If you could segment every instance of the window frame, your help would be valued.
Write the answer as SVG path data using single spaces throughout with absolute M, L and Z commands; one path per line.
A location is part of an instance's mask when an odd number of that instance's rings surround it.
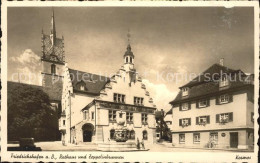
M 126 112 L 126 122 L 129 123 L 133 123 L 133 112 Z
M 148 140 L 148 134 L 147 130 L 143 130 L 142 132 L 142 136 L 143 140 Z
M 55 64 L 51 64 L 51 74 L 54 74 L 55 76 L 56 72 L 56 65 Z
M 188 87 L 184 87 L 183 89 L 182 87 L 182 97 L 184 97 L 189 95 L 189 91 Z
M 145 98 L 141 97 L 134 96 L 134 105 L 139 105 L 143 106 L 144 104 L 143 103 L 144 99 Z
M 113 101 L 117 103 L 125 103 L 125 95 L 123 94 L 118 93 L 114 93 L 113 96 Z
M 181 106 L 181 111 L 185 111 L 189 110 L 189 103 L 187 101 L 186 103 L 182 103 Z M 184 107 L 185 104 L 186 107 Z
M 199 99 L 198 106 L 200 108 L 202 108 L 207 107 L 208 103 L 208 100 L 206 99 L 201 99 L 200 101 Z M 203 106 L 202 104 L 203 102 Z
M 228 94 L 223 94 L 225 95 L 220 95 L 218 100 L 219 100 L 220 105 L 221 104 L 224 104 L 229 103 L 230 98 Z M 223 97 L 223 98 L 222 99 L 222 97 Z M 223 101 L 222 102 L 222 100 L 223 100 Z
M 109 110 L 109 122 L 116 122 L 117 117 L 116 113 L 118 112 L 115 110 Z
M 148 123 L 148 114 L 146 113 L 141 113 L 141 120 L 143 125 L 147 125 Z
M 221 78 L 221 79 L 219 83 L 219 87 L 225 87 L 229 85 L 229 82 L 228 77 L 225 77 Z
M 218 132 L 210 132 L 209 135 L 210 141 L 214 141 L 217 145 L 218 143 Z
M 184 134 L 179 134 L 179 144 L 185 144 L 185 134 L 183 133 Z M 182 140 L 182 138 L 183 138 L 183 139 Z
M 94 120 L 95 118 L 95 114 L 93 110 L 91 113 L 91 120 Z
M 200 142 L 200 133 L 193 133 L 193 143 L 195 144 L 199 144 Z

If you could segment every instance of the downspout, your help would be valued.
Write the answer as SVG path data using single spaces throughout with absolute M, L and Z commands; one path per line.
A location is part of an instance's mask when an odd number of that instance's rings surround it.
M 69 90 L 69 102 L 70 116 L 70 144 L 71 142 L 71 116 L 72 118 L 71 113 L 71 94 Z
M 95 109 L 95 135 L 96 133 L 96 121 L 97 115 L 96 112 L 97 114 L 96 108 L 97 110 L 96 105 L 96 101 L 94 101 Z

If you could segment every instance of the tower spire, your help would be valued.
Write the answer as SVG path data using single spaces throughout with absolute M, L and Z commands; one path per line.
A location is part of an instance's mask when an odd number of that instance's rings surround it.
M 51 25 L 51 36 L 50 34 L 52 41 L 53 46 L 55 44 L 56 36 L 56 31 L 55 22 L 54 11 L 52 8 L 52 12 Z

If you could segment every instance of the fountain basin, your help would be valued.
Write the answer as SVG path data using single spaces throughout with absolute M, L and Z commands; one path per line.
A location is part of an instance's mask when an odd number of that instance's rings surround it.
M 119 152 L 128 151 L 134 151 L 138 150 L 136 146 L 135 142 L 109 142 L 105 143 L 99 143 L 98 146 L 98 150 L 103 151 L 110 151 L 117 152 L 121 151 Z

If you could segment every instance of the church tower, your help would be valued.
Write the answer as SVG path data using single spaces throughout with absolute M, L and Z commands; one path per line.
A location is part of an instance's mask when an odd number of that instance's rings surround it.
M 41 38 L 42 44 L 42 56 L 41 60 L 42 66 L 42 85 L 43 87 L 47 87 L 54 90 L 56 92 L 62 91 L 62 87 L 63 83 L 62 84 L 63 73 L 65 65 L 64 43 L 64 38 L 58 38 L 56 35 L 55 19 L 54 15 L 54 11 L 52 12 L 51 21 L 51 25 L 50 34 L 44 34 L 43 30 L 42 32 L 42 40 Z

